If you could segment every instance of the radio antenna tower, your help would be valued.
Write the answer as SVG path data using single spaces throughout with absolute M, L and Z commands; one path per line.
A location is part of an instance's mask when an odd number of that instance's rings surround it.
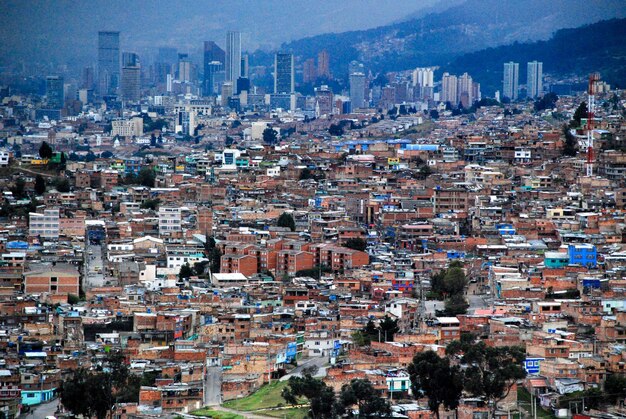
M 593 176 L 593 164 L 594 160 L 593 139 L 594 120 L 595 102 L 595 92 L 596 84 L 600 79 L 600 74 L 596 72 L 589 75 L 588 92 L 588 103 L 587 128 L 586 126 L 587 134 L 587 151 L 586 174 L 589 177 Z

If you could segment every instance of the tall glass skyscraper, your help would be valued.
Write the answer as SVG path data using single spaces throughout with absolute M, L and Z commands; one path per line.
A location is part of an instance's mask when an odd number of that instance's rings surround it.
M 353 73 L 349 75 L 350 89 L 350 94 L 351 106 L 352 110 L 360 109 L 365 107 L 365 76 L 363 72 L 358 71 Z
M 215 85 L 218 78 L 217 75 L 218 72 L 223 72 L 225 60 L 225 53 L 214 41 L 204 41 L 204 49 L 203 66 L 204 70 L 203 89 L 203 94 L 206 96 L 211 96 L 217 94 L 219 91 Z
M 120 32 L 104 31 L 98 32 L 98 86 L 100 95 L 104 95 L 115 94 L 120 82 L 120 43 L 119 38 Z
M 226 81 L 236 82 L 239 77 L 241 77 L 241 36 L 240 32 L 232 31 L 228 31 L 226 39 L 225 76 Z
M 295 88 L 294 77 L 294 61 L 293 54 L 285 53 L 278 53 L 275 55 L 274 76 L 274 93 L 293 93 Z

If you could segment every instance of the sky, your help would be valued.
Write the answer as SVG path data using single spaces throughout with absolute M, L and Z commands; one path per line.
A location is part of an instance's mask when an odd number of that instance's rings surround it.
M 269 49 L 277 47 L 283 42 L 323 33 L 365 29 L 390 23 L 438 4 L 444 4 L 444 0 L 166 0 L 0 0 L 0 57 L 5 65 L 7 60 L 39 61 L 57 63 L 95 61 L 96 55 L 97 31 L 102 30 L 121 30 L 121 49 L 151 56 L 157 46 L 177 47 L 180 52 L 197 53 L 204 40 L 214 40 L 223 47 L 226 30 L 240 30 L 243 34 L 244 49 L 251 51 L 260 48 Z

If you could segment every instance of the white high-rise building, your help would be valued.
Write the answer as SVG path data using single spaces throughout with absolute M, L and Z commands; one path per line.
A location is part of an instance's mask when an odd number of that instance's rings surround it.
M 231 81 L 234 85 L 241 74 L 241 63 L 242 59 L 241 48 L 241 33 L 234 31 L 228 31 L 226 36 L 225 79 L 227 81 Z
M 518 98 L 519 69 L 519 63 L 512 62 L 504 63 L 503 80 L 503 95 L 513 101 Z
M 450 102 L 451 106 L 455 106 L 458 104 L 457 99 L 457 77 L 446 72 L 443 74 L 442 79 L 440 99 L 441 102 Z
M 535 98 L 541 96 L 543 93 L 543 70 L 542 72 L 543 63 L 537 61 L 527 62 L 527 96 L 531 98 Z
M 462 103 L 464 108 L 468 108 L 472 105 L 474 100 L 473 91 L 473 84 L 472 77 L 467 73 L 465 73 L 458 78 L 457 93 L 457 99 L 455 104 Z
M 159 224 L 159 235 L 169 235 L 173 233 L 182 231 L 182 224 L 181 207 L 160 207 L 158 212 Z
M 429 99 L 433 97 L 434 79 L 434 73 L 435 67 L 424 67 L 422 68 L 417 68 L 413 71 L 412 76 L 412 82 L 413 86 L 419 89 L 418 97 L 422 99 Z
M 29 237 L 39 237 L 43 239 L 59 239 L 59 209 L 45 209 L 43 213 L 29 212 Z

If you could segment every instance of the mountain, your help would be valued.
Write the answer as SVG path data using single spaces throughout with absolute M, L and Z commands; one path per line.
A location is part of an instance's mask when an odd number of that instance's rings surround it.
M 519 83 L 526 83 L 526 62 L 535 60 L 543 62 L 543 72 L 555 75 L 585 75 L 599 70 L 604 81 L 622 88 L 626 87 L 626 19 L 612 19 L 573 29 L 563 29 L 556 32 L 550 40 L 527 43 L 519 43 L 473 52 L 456 58 L 442 67 L 442 70 L 459 74 L 467 72 L 476 80 L 480 82 L 482 91 L 490 96 L 496 90 L 502 90 L 503 62 L 513 61 L 520 63 Z
M 330 53 L 332 70 L 336 76 L 343 77 L 347 72 L 348 63 L 353 60 L 362 61 L 372 72 L 399 70 L 448 62 L 455 57 L 466 53 L 510 43 L 543 40 L 547 39 L 558 29 L 578 26 L 616 17 L 626 17 L 626 10 L 623 6 L 623 0 L 468 0 L 447 9 L 423 16 L 368 30 L 319 35 L 284 44 L 281 49 L 290 51 L 304 59 L 313 57 L 324 48 Z

